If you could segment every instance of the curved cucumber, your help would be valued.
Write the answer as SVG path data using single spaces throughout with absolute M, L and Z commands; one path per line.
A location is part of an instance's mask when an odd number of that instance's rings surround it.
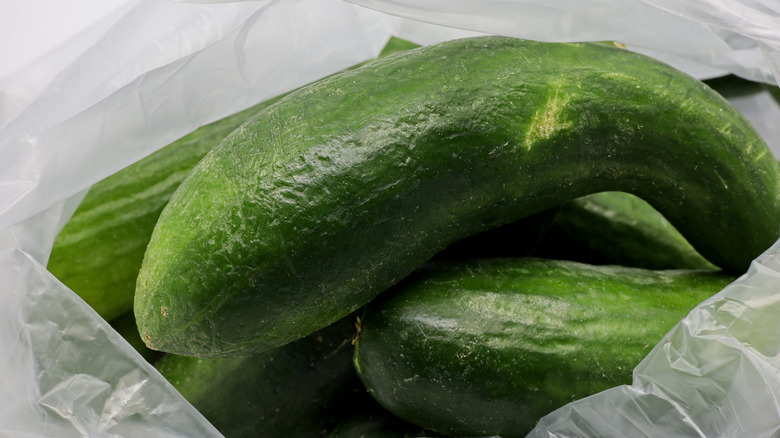
M 227 358 L 195 358 L 167 354 L 154 365 L 170 383 L 227 438 L 250 437 L 272 437 L 311 438 L 324 435 L 337 421 L 355 408 L 350 402 L 354 393 L 362 389 L 351 360 L 353 352 L 352 341 L 355 334 L 355 319 L 353 315 L 295 342 L 260 354 Z
M 499 435 L 503 438 L 524 437 L 541 417 L 569 402 L 621 384 L 630 384 L 633 369 L 666 332 L 699 303 L 719 291 L 734 278 L 714 271 L 655 271 L 613 266 L 595 266 L 566 261 L 525 258 L 508 259 L 486 259 L 442 265 L 419 272 L 366 306 L 355 352 L 355 367 L 370 393 L 390 412 L 422 427 L 452 436 L 482 436 Z
M 601 192 L 573 200 L 559 207 L 546 234 L 538 245 L 538 251 L 531 254 L 539 257 L 579 261 L 592 264 L 613 264 L 651 269 L 716 269 L 713 265 L 703 258 L 666 219 L 644 200 L 630 194 L 621 192 Z
M 696 80 L 652 59 L 607 45 L 541 43 L 503 37 L 481 37 L 463 39 L 407 51 L 312 84 L 266 108 L 204 157 L 176 192 L 161 215 L 145 255 L 136 290 L 135 312 L 144 340 L 151 348 L 189 355 L 222 356 L 269 349 L 301 337 L 363 305 L 456 240 L 524 217 L 587 194 L 610 190 L 630 192 L 653 204 L 709 261 L 732 272 L 744 272 L 752 260 L 777 240 L 780 231 L 779 170 L 769 150 L 746 120 L 718 94 Z

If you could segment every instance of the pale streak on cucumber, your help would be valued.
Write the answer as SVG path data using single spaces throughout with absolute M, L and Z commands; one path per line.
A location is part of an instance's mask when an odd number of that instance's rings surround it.
M 118 212 L 122 214 L 122 222 L 129 222 L 137 218 L 142 217 L 162 206 L 158 204 L 148 205 L 147 199 L 163 199 L 159 196 L 169 190 L 171 186 L 176 185 L 183 179 L 182 172 L 175 172 L 159 182 L 144 188 L 133 195 L 134 203 L 139 206 L 126 212 L 120 208 L 128 203 L 127 198 L 121 198 L 108 201 L 81 212 L 79 216 L 74 216 L 72 229 L 76 230 L 79 224 L 88 224 L 89 226 L 78 231 L 58 236 L 58 245 L 64 247 L 69 245 L 76 244 L 115 226 L 115 222 L 98 220 L 102 217 L 105 217 L 112 213 Z
M 571 121 L 564 121 L 560 120 L 561 110 L 569 102 L 569 97 L 560 97 L 561 84 L 556 84 L 554 92 L 548 99 L 543 108 L 535 112 L 534 116 L 524 142 L 525 147 L 530 151 L 537 140 L 549 139 L 555 132 L 566 129 L 572 126 Z

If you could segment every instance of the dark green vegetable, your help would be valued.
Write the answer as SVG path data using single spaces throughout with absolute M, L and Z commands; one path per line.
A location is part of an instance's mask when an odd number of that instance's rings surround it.
M 166 355 L 154 364 L 165 378 L 227 438 L 249 437 L 312 438 L 325 435 L 339 419 L 356 408 L 349 402 L 353 393 L 363 390 L 353 368 L 352 362 L 355 316 L 350 316 L 307 337 L 279 348 L 255 355 L 231 358 L 207 359 L 170 355 Z
M 630 194 L 621 192 L 602 192 L 576 199 L 559 207 L 552 222 L 533 255 L 548 258 L 573 260 L 594 264 L 613 264 L 651 269 L 715 269 L 715 266 L 702 257 L 666 219 L 644 200 Z
M 388 411 L 420 427 L 455 436 L 479 436 L 524 437 L 542 416 L 574 400 L 631 381 L 632 370 L 650 350 L 683 317 L 699 303 L 728 285 L 734 278 L 715 271 L 687 270 L 654 271 L 614 266 L 594 266 L 574 262 L 526 258 L 506 258 L 434 265 L 412 276 L 365 307 L 355 353 L 355 367 L 368 390 Z
M 780 229 L 779 173 L 771 153 L 747 121 L 725 100 L 702 83 L 652 59 L 607 45 L 541 43 L 502 37 L 483 37 L 458 40 L 404 52 L 310 85 L 269 106 L 204 157 L 174 195 L 160 217 L 145 256 L 136 291 L 135 311 L 142 337 L 150 348 L 197 356 L 226 356 L 264 350 L 288 343 L 338 319 L 371 300 L 453 242 L 595 192 L 620 190 L 642 197 L 667 218 L 706 259 L 729 272 L 743 273 L 753 259 L 777 240 Z

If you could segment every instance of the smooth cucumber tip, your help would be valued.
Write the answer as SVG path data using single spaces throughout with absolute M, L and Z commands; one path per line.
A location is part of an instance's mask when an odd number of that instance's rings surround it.
M 157 283 L 151 279 L 155 278 L 149 274 L 148 270 L 144 265 L 139 272 L 134 299 L 133 308 L 139 333 L 145 345 L 150 349 L 172 353 L 177 353 L 171 348 L 170 341 L 171 336 L 175 331 L 170 323 L 170 304 L 165 303 Z

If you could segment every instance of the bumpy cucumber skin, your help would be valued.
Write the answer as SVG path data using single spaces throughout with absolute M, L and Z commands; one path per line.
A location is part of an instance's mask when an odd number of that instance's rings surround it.
M 485 259 L 441 265 L 415 274 L 366 306 L 355 352 L 355 368 L 371 394 L 392 413 L 419 426 L 452 436 L 499 436 L 506 438 L 525 436 L 542 416 L 569 402 L 620 384 L 630 384 L 632 371 L 654 344 L 698 303 L 719 291 L 734 278 L 716 271 L 655 271 L 613 266 L 595 266 L 566 261 L 527 258 Z
M 272 100 L 204 126 L 122 170 L 93 185 L 71 218 L 55 239 L 47 268 L 57 278 L 83 299 L 108 322 L 132 310 L 137 277 L 152 232 L 162 210 L 180 183 L 211 148 L 258 111 L 277 99 Z
M 482 37 L 459 40 L 405 52 L 311 85 L 268 107 L 204 157 L 166 206 L 155 229 L 137 283 L 135 311 L 144 340 L 151 348 L 197 356 L 225 356 L 272 348 L 301 337 L 363 305 L 457 239 L 519 219 L 586 194 L 610 190 L 628 191 L 652 203 L 711 263 L 738 273 L 778 238 L 778 169 L 766 145 L 744 118 L 713 90 L 665 65 L 622 49 L 596 44 L 546 44 L 501 37 Z
M 326 435 L 338 420 L 356 408 L 350 402 L 354 393 L 363 390 L 352 363 L 355 316 L 351 315 L 302 339 L 279 348 L 255 355 L 226 358 L 195 358 L 168 354 L 154 364 L 162 375 L 227 438 L 263 437 L 313 438 Z
M 573 260 L 593 264 L 612 264 L 650 269 L 715 269 L 716 267 L 701 256 L 666 219 L 644 200 L 630 194 L 621 192 L 601 192 L 570 201 L 556 209 L 555 216 L 533 255 L 548 258 Z

